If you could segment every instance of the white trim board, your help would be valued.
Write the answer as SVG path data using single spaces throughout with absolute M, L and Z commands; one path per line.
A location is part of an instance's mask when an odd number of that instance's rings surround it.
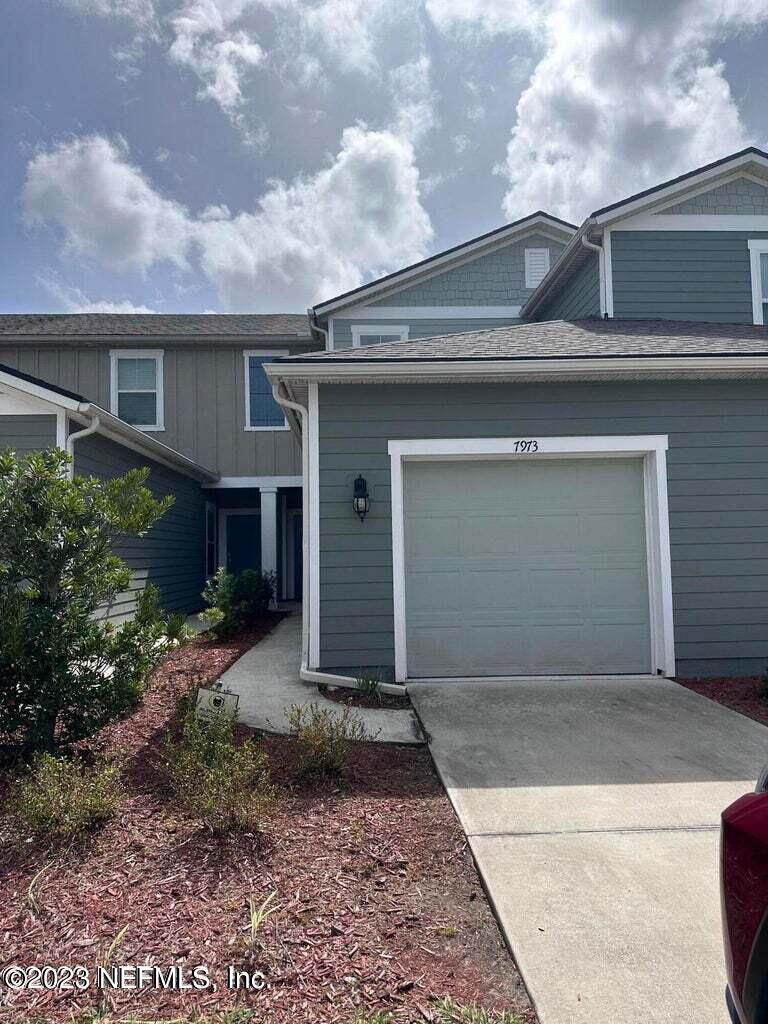
M 214 483 L 206 485 L 206 489 L 264 488 L 283 488 L 302 487 L 302 476 L 234 476 L 232 477 L 223 477 Z
M 753 323 L 757 325 L 764 325 L 764 311 L 765 305 L 768 301 L 768 295 L 763 295 L 762 288 L 761 256 L 768 253 L 768 238 L 766 239 L 751 239 L 747 242 L 750 259 L 752 307 L 753 315 Z
M 405 324 L 377 325 L 379 324 L 352 324 L 351 329 L 353 347 L 362 347 L 361 335 L 399 335 L 398 342 L 409 341 L 409 326 Z M 379 344 L 379 342 L 375 342 L 372 344 Z
M 418 439 L 388 442 L 391 469 L 395 677 L 396 682 L 405 683 L 408 679 L 407 653 L 403 465 L 404 461 L 473 460 L 517 460 L 612 457 L 642 457 L 644 461 L 644 495 L 650 612 L 651 662 L 653 671 L 669 676 L 675 674 L 674 635 L 666 469 L 667 435 L 454 439 Z M 536 440 L 538 451 L 534 454 L 519 454 L 514 448 L 523 440 Z
M 768 215 L 730 214 L 679 214 L 643 213 L 611 224 L 612 231 L 764 231 L 768 231 Z
M 471 306 L 378 306 L 367 305 L 344 310 L 344 314 L 330 318 L 341 324 L 362 318 L 381 319 L 425 319 L 429 320 L 454 319 L 481 319 L 518 318 L 522 307 L 517 305 Z
M 309 637 L 308 668 L 312 670 L 319 668 L 320 656 L 320 525 L 319 476 L 319 405 L 318 386 L 316 382 L 311 382 L 308 386 L 307 447 L 308 475 L 307 483 L 309 512 L 308 535 L 308 555 L 309 593 L 304 595 L 304 600 L 309 600 Z

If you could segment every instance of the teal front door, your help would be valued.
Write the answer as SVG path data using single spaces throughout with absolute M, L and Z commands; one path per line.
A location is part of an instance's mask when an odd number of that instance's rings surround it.
M 228 572 L 236 575 L 247 569 L 261 570 L 261 535 L 260 514 L 251 512 L 245 513 L 227 513 L 226 520 L 226 567 Z

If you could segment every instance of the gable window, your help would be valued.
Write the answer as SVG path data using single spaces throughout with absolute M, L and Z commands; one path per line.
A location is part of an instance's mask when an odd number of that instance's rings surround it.
M 768 239 L 751 239 L 748 243 L 750 254 L 753 319 L 754 324 L 768 324 Z
M 111 412 L 126 422 L 144 431 L 164 430 L 163 383 L 163 352 L 159 350 L 112 350 L 110 354 L 111 372 Z
M 354 347 L 382 344 L 409 340 L 409 325 L 386 325 L 352 325 L 352 338 Z
M 549 248 L 525 248 L 524 253 L 525 277 L 525 287 L 529 289 L 536 289 L 548 272 L 550 268 L 550 252 Z
M 275 402 L 272 392 L 272 386 L 264 371 L 264 366 L 278 356 L 288 355 L 288 351 L 245 351 L 244 355 L 245 361 L 245 429 L 253 431 L 262 430 L 284 430 L 288 428 L 283 409 Z

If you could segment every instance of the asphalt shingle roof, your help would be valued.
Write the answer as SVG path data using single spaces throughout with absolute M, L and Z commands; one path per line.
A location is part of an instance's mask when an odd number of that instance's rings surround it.
M 311 340 L 307 314 L 118 314 L 96 313 L 79 313 L 75 314 L 0 314 L 0 336 L 29 337 L 100 337 L 111 336 L 143 338 L 172 337 L 226 337 L 291 336 Z
M 536 359 L 649 356 L 740 355 L 768 354 L 768 330 L 761 326 L 647 320 L 635 321 L 587 319 L 574 321 L 554 321 L 516 325 L 422 339 L 281 358 L 277 362 L 316 362 L 452 360 L 491 359 Z

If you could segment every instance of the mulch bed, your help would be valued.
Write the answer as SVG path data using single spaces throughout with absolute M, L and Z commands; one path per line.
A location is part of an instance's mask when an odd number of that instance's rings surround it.
M 352 689 L 320 686 L 318 688 L 323 696 L 337 703 L 346 704 L 355 707 L 374 709 L 406 709 L 411 707 L 411 703 L 408 697 L 395 694 L 382 693 L 375 695 Z
M 461 1003 L 516 1010 L 525 1023 L 536 1018 L 484 896 L 465 839 L 424 749 L 362 744 L 355 749 L 343 788 L 332 784 L 309 787 L 298 783 L 295 741 L 270 735 L 263 739 L 283 797 L 262 835 L 217 841 L 173 809 L 155 764 L 165 731 L 174 718 L 179 697 L 212 680 L 275 624 L 273 617 L 227 643 L 200 637 L 162 661 L 141 706 L 132 716 L 105 729 L 91 746 L 124 753 L 127 794 L 116 817 L 98 832 L 65 846 L 5 843 L 0 849 L 0 965 L 86 965 L 91 971 L 125 927 L 111 958 L 112 965 L 183 966 L 188 981 L 192 966 L 205 965 L 219 990 L 183 991 L 150 990 L 106 992 L 110 1019 L 175 1020 L 249 1006 L 260 1024 L 353 1024 L 358 1008 L 392 1010 L 399 1022 L 431 1020 L 430 997 L 448 994 Z M 0 1022 L 58 1024 L 98 1004 L 104 993 L 16 992 L 5 1006 L 0 998 Z M 273 892 L 279 909 L 261 928 L 254 949 L 247 946 L 249 897 L 259 906 Z M 229 991 L 226 980 L 227 966 L 264 973 L 270 986 L 262 991 Z
M 680 684 L 692 690 L 763 724 L 768 725 L 768 699 L 761 696 L 762 680 L 758 677 L 733 677 L 729 678 L 677 679 Z

